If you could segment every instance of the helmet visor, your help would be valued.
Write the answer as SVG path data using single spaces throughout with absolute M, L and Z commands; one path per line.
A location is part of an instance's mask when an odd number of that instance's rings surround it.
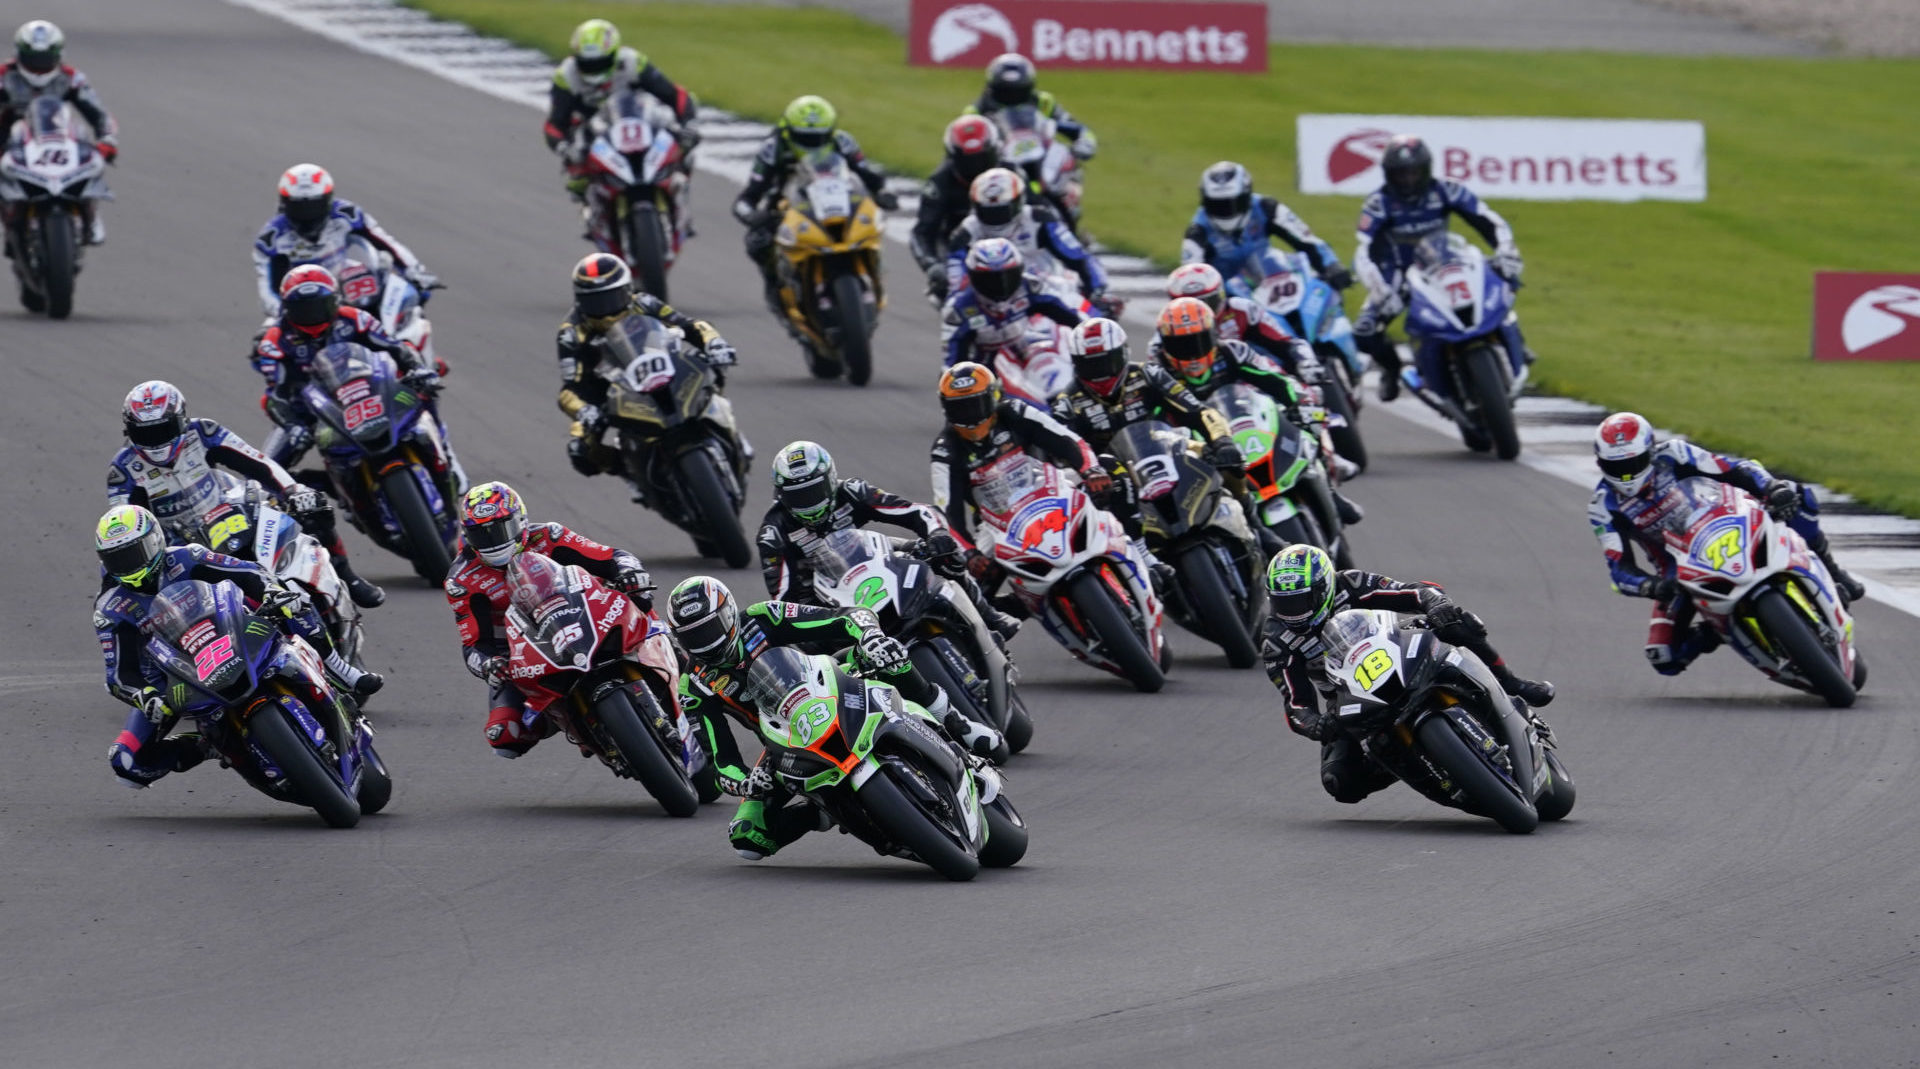
M 593 76 L 602 75 L 612 69 L 617 57 L 616 53 L 609 52 L 605 55 L 593 57 L 574 56 L 576 68 L 583 74 Z
M 1251 191 L 1244 191 L 1236 195 L 1222 198 L 1210 197 L 1203 197 L 1202 203 L 1206 216 L 1216 220 L 1232 220 L 1246 215 L 1250 210 L 1252 196 Z
M 969 272 L 970 283 L 982 297 L 995 301 L 1005 301 L 1016 293 L 1021 283 L 1023 271 L 1014 267 L 994 270 Z
M 518 544 L 523 525 L 519 517 L 508 516 L 481 524 L 464 526 L 464 536 L 466 541 L 482 559 L 493 563 L 508 556 Z
M 1419 192 L 1425 185 L 1428 175 L 1427 169 L 1416 165 L 1405 165 L 1387 169 L 1386 175 L 1389 186 L 1396 192 L 1403 195 L 1408 195 Z
M 283 301 L 283 314 L 288 323 L 309 333 L 317 333 L 334 321 L 338 314 L 338 299 L 335 293 L 328 292 L 319 294 L 290 296 Z
M 1215 348 L 1215 342 L 1210 332 L 1203 332 L 1162 336 L 1162 349 L 1172 361 L 1191 361 L 1210 356 Z
M 944 413 L 950 425 L 963 429 L 980 429 L 979 433 L 968 436 L 976 439 L 984 436 L 984 429 L 995 413 L 996 406 L 991 391 L 984 391 L 977 394 L 955 398 L 943 398 L 942 405 Z
M 153 449 L 168 445 L 178 440 L 184 434 L 184 417 L 178 412 L 169 414 L 159 421 L 147 423 L 127 423 L 126 436 L 129 442 L 137 447 Z
M 24 47 L 17 50 L 17 58 L 21 67 L 32 74 L 49 74 L 59 66 L 60 53 L 59 49 L 36 49 Z
M 791 142 L 802 149 L 817 149 L 826 146 L 832 138 L 833 129 L 803 129 L 789 128 L 787 135 Z
M 999 164 L 998 153 L 989 147 L 973 152 L 960 152 L 952 155 L 954 170 L 958 176 L 969 183 L 989 169 Z
M 582 316 L 588 319 L 606 319 L 619 315 L 629 307 L 632 301 L 632 294 L 629 286 L 622 285 L 584 292 L 577 294 L 576 301 Z
M 1032 95 L 1032 83 L 1023 78 L 996 79 L 990 89 L 991 98 L 1000 105 L 1010 107 L 1028 102 Z
M 1072 357 L 1072 362 L 1076 377 L 1089 385 L 1103 390 L 1121 375 L 1126 363 L 1126 352 L 1122 349 L 1116 348 L 1107 352 Z
M 1020 202 L 1016 200 L 1007 204 L 984 204 L 976 206 L 975 213 L 983 224 L 994 227 L 1000 227 L 1011 223 L 1020 210 Z
M 782 507 L 793 516 L 805 522 L 814 522 L 824 517 L 827 513 L 833 497 L 833 488 L 829 479 L 823 474 L 797 483 L 786 484 L 777 488 L 776 495 Z
M 1624 481 L 1629 480 L 1647 470 L 1651 461 L 1651 452 L 1645 452 L 1624 458 L 1611 460 L 1602 458 L 1597 461 L 1600 470 L 1607 476 Z
M 284 201 L 283 213 L 288 221 L 301 230 L 311 230 L 317 227 L 327 219 L 332 205 L 330 196 L 289 198 Z
M 156 531 L 148 535 L 129 543 L 100 551 L 101 564 L 108 574 L 117 580 L 132 584 L 140 583 L 147 579 L 158 561 L 160 537 Z
M 694 659 L 709 662 L 719 660 L 729 648 L 738 631 L 737 618 L 733 613 L 720 610 L 690 622 L 676 624 L 672 630 L 681 644 Z
M 1297 629 L 1317 624 L 1326 614 L 1326 594 L 1310 585 L 1304 589 L 1293 591 L 1269 593 L 1269 601 L 1274 617 L 1284 625 Z

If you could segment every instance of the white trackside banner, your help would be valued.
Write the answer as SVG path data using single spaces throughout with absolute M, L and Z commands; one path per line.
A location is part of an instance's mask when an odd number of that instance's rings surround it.
M 1699 122 L 1679 121 L 1302 114 L 1297 118 L 1297 168 L 1301 193 L 1362 195 L 1378 188 L 1382 180 L 1378 164 L 1390 137 L 1405 133 L 1423 138 L 1432 151 L 1434 175 L 1463 182 L 1484 198 L 1503 199 L 1632 201 L 1644 199 L 1704 201 L 1707 191 L 1705 129 Z

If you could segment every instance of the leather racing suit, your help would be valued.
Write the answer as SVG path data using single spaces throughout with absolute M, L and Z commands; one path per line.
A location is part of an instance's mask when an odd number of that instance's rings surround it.
M 252 253 L 258 293 L 266 317 L 277 318 L 281 307 L 279 286 L 289 270 L 304 263 L 321 263 L 344 248 L 353 237 L 360 237 L 393 258 L 394 264 L 418 290 L 422 304 L 429 298 L 427 286 L 434 281 L 418 257 L 353 201 L 335 197 L 329 214 L 313 237 L 302 233 L 281 213 L 268 220 L 256 236 Z
M 1272 196 L 1256 195 L 1239 229 L 1225 233 L 1202 208 L 1197 209 L 1183 237 L 1181 257 L 1182 263 L 1205 262 L 1219 271 L 1232 295 L 1247 296 L 1250 284 L 1242 275 L 1269 246 L 1270 238 L 1278 237 L 1296 250 L 1305 253 L 1314 272 L 1339 289 L 1347 272 L 1331 246 L 1314 234 L 1306 222 Z
M 586 123 L 619 88 L 625 87 L 648 93 L 672 107 L 676 120 L 684 124 L 693 118 L 699 106 L 695 95 L 672 81 L 635 48 L 623 46 L 618 50 L 610 77 L 598 83 L 583 76 L 571 55 L 555 67 L 549 95 L 549 106 L 542 132 L 548 148 L 562 154 L 568 176 L 567 189 L 576 199 L 584 200 L 587 182 L 584 164 L 585 147 L 579 143 L 579 135 Z
M 1043 276 L 1055 269 L 1070 271 L 1078 278 L 1080 295 L 1090 299 L 1104 296 L 1108 282 L 1104 268 L 1051 207 L 1029 203 L 1023 206 L 1010 223 L 999 226 L 988 225 L 971 212 L 956 226 L 947 239 L 947 289 L 940 297 L 959 291 L 966 283 L 965 257 L 972 244 L 986 238 L 1005 238 L 1020 250 L 1029 275 Z
M 1084 318 L 1078 309 L 1045 290 L 1043 283 L 1037 276 L 1028 273 L 1017 291 L 1005 300 L 989 300 L 969 286 L 948 298 L 942 310 L 943 329 L 945 333 L 943 365 L 949 366 L 962 361 L 977 360 L 991 368 L 996 352 L 1002 349 L 1016 351 L 1025 359 L 1025 344 L 1030 317 L 1039 315 L 1069 329 L 1079 324 Z
M 748 181 L 732 204 L 732 214 L 747 227 L 744 242 L 747 255 L 761 271 L 766 303 L 777 319 L 792 330 L 779 297 L 779 280 L 774 239 L 782 218 L 777 208 L 789 178 L 803 167 L 818 170 L 828 166 L 837 154 L 884 210 L 898 205 L 896 199 L 885 190 L 886 173 L 868 161 L 853 135 L 844 130 L 834 129 L 831 144 L 803 152 L 790 144 L 779 127 L 763 141 L 755 155 Z

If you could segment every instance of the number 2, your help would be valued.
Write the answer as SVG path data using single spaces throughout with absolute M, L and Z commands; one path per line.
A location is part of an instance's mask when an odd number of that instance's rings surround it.
M 1370 690 L 1383 676 L 1392 671 L 1395 665 L 1393 656 L 1386 649 L 1376 649 L 1367 655 L 1354 670 L 1354 679 L 1362 686 Z

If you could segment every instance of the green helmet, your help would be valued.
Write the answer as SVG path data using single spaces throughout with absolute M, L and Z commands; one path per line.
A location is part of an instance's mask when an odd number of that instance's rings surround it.
M 124 505 L 107 510 L 96 526 L 95 547 L 104 571 L 115 581 L 129 587 L 144 588 L 157 578 L 167 544 L 166 536 L 155 516 L 146 509 L 138 506 Z
M 772 468 L 772 479 L 776 500 L 787 513 L 802 524 L 812 526 L 828 518 L 832 513 L 839 486 L 835 464 L 831 456 L 823 447 L 812 441 L 800 440 L 788 444 L 777 453 Z
M 1318 628 L 1332 615 L 1337 587 L 1335 566 L 1326 552 L 1318 547 L 1304 544 L 1294 544 L 1284 548 L 1271 558 L 1265 580 L 1268 597 L 1274 617 L 1290 630 L 1305 631 Z
M 831 103 L 821 96 L 809 94 L 794 99 L 787 107 L 780 123 L 783 136 L 791 143 L 800 149 L 816 149 L 826 146 L 831 140 L 837 124 L 837 112 Z
M 616 63 L 622 44 L 621 34 L 615 25 L 604 19 L 594 18 L 581 23 L 573 32 L 570 42 L 570 48 L 576 67 L 582 75 L 597 82 L 603 80 Z

